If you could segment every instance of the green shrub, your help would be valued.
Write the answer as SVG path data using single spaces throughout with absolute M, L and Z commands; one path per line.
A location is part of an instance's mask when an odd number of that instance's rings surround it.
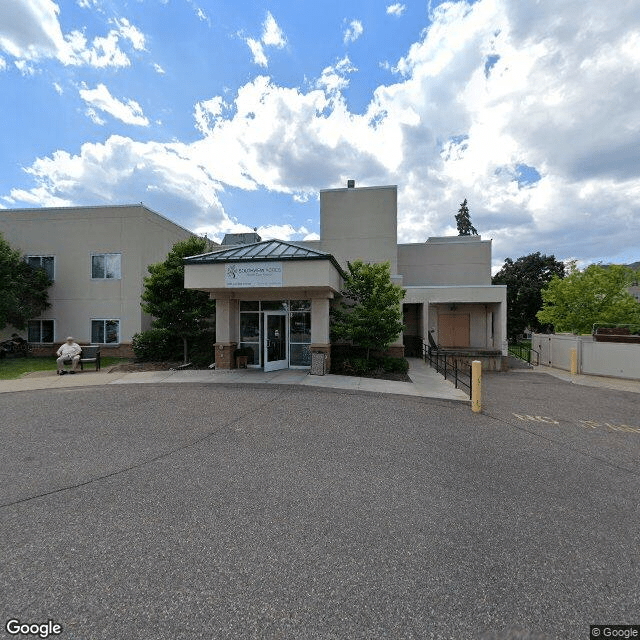
M 200 367 L 205 367 L 215 362 L 215 329 L 206 329 L 198 333 L 195 337 L 189 338 L 188 343 L 188 347 L 189 361 L 194 365 Z M 183 342 L 180 339 L 180 344 Z
M 394 373 L 407 373 L 409 369 L 409 363 L 406 358 L 390 357 L 384 357 L 382 366 L 383 366 L 385 372 Z
M 183 342 L 181 337 L 177 336 L 167 329 L 154 328 L 134 335 L 132 341 L 132 346 L 136 359 L 144 361 L 173 361 L 180 362 L 183 358 Z M 194 366 L 207 366 L 215 361 L 215 330 L 204 330 L 187 340 L 189 360 Z
M 366 359 L 366 349 L 351 345 L 340 344 L 336 345 L 332 345 L 331 358 L 331 368 L 334 373 L 342 373 L 352 375 L 364 375 L 377 372 L 398 373 L 407 373 L 409 368 L 409 362 L 404 358 L 398 358 L 387 356 L 377 356 Z
M 134 335 L 132 339 L 132 346 L 136 359 L 144 361 L 178 361 L 182 359 L 182 339 L 174 337 L 168 329 L 151 329 Z

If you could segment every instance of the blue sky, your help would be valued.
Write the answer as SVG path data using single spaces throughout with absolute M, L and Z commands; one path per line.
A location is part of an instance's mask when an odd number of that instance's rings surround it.
M 640 181 L 640 15 L 636 1 L 546 0 L 479 0 L 472 2 L 321 1 L 316 3 L 177 0 L 4 0 L 0 4 L 0 141 L 0 208 L 142 202 L 184 226 L 218 239 L 225 233 L 257 227 L 264 238 L 311 239 L 319 232 L 318 190 L 342 186 L 352 177 L 359 186 L 398 184 L 400 242 L 421 242 L 429 236 L 455 234 L 455 212 L 467 197 L 474 226 L 493 242 L 494 264 L 535 251 L 584 262 L 630 262 L 640 259 L 638 236 Z

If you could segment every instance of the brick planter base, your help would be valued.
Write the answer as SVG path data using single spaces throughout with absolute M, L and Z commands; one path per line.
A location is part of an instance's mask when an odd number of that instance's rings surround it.
M 238 347 L 236 342 L 223 343 L 219 342 L 214 343 L 215 353 L 216 370 L 229 370 L 235 368 L 234 350 Z

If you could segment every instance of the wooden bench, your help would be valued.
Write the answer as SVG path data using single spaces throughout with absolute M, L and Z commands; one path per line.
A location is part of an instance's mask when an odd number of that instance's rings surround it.
M 83 365 L 86 364 L 95 363 L 96 367 L 96 371 L 100 371 L 101 363 L 100 346 L 82 346 L 82 350 L 80 356 L 80 368 L 83 372 Z M 69 358 L 64 361 L 65 364 L 72 364 L 72 360 Z

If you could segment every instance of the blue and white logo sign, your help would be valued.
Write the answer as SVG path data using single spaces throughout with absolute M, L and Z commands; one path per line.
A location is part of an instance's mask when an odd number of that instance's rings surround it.
M 225 286 L 230 288 L 247 287 L 273 287 L 282 286 L 282 278 L 283 268 L 281 262 L 259 262 L 254 263 L 230 263 L 225 266 Z

